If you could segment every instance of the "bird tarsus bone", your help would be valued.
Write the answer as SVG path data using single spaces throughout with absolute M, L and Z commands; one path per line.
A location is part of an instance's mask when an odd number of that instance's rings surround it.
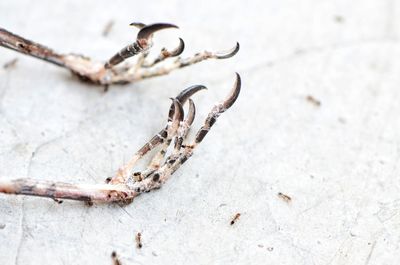
M 156 135 L 137 152 L 129 163 L 120 169 L 114 178 L 109 179 L 107 184 L 94 184 L 90 185 L 61 183 L 42 180 L 24 179 L 8 180 L 4 179 L 0 179 L 0 193 L 46 197 L 54 199 L 67 199 L 91 202 L 117 202 L 126 203 L 131 202 L 134 198 L 142 193 L 157 189 L 184 163 L 192 156 L 194 150 L 203 140 L 220 115 L 232 106 L 238 98 L 241 87 L 241 80 L 239 74 L 236 74 L 236 81 L 231 91 L 225 100 L 215 105 L 208 115 L 203 125 L 198 131 L 193 142 L 190 144 L 183 143 L 192 124 L 195 117 L 195 105 L 190 96 L 206 87 L 198 85 L 190 87 L 181 92 L 178 96 L 174 98 L 168 115 L 168 121 L 167 126 Z M 133 168 L 138 160 L 160 144 L 163 144 L 160 151 L 153 158 L 148 168 L 142 171 L 137 172 L 133 172 Z M 189 100 L 189 108 L 188 115 L 184 118 L 183 104 Z M 174 143 L 173 149 L 170 154 L 166 157 L 166 152 L 173 139 Z
M 177 26 L 167 23 L 157 23 L 148 25 L 139 22 L 135 22 L 130 25 L 137 27 L 139 31 L 135 42 L 125 47 L 109 59 L 106 63 L 97 61 L 85 56 L 73 53 L 62 54 L 45 46 L 22 37 L 0 27 L 0 46 L 31 56 L 67 69 L 82 80 L 91 83 L 106 86 L 113 84 L 123 84 L 135 82 L 145 79 L 168 74 L 175 70 L 195 64 L 210 59 L 226 59 L 235 55 L 238 51 L 240 47 L 238 42 L 231 50 L 223 52 L 214 52 L 204 51 L 189 57 L 185 58 L 180 57 L 185 47 L 184 41 L 180 38 L 179 45 L 175 49 L 170 51 L 163 48 L 158 56 L 152 61 L 147 61 L 146 58 L 151 49 L 152 43 L 152 37 L 154 33 L 160 30 L 170 28 L 177 28 Z M 131 57 L 139 54 L 138 61 L 134 63 L 120 64 Z

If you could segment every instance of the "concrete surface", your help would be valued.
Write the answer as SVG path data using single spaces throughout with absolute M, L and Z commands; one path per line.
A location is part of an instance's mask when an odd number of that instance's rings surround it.
M 125 264 L 398 264 L 400 257 L 400 182 L 399 178 L 400 138 L 400 59 L 399 33 L 400 5 L 394 0 L 323 1 L 319 0 L 249 1 L 162 1 L 149 3 L 134 1 L 17 1 L 5 0 L 0 2 L 0 26 L 63 51 L 79 52 L 104 60 L 137 34 L 127 26 L 132 21 L 177 23 L 182 29 L 157 34 L 158 45 L 171 47 L 181 35 L 186 41 L 186 56 L 203 49 L 218 50 L 229 48 L 238 40 L 243 48 L 235 58 L 224 61 L 210 61 L 161 77 L 126 86 L 113 86 L 106 94 L 95 87 L 80 83 L 64 70 L 0 48 L 0 65 L 18 57 L 18 64 L 10 70 L 0 69 L 0 177 L 9 179 L 24 177 L 82 183 L 99 183 L 109 176 L 164 124 L 170 97 L 191 84 L 206 84 L 210 89 L 194 98 L 199 110 L 196 127 L 200 125 L 213 103 L 224 97 L 232 85 L 235 70 L 242 74 L 243 88 L 238 103 L 221 118 L 194 155 L 161 190 L 142 195 L 129 206 L 105 205 L 86 206 L 78 202 L 65 202 L 59 205 L 48 199 L 0 195 L 0 264 L 111 264 L 110 254 L 115 249 Z M 107 39 L 101 35 L 104 26 L 112 19 L 116 21 Z M 134 237 L 137 232 L 142 232 L 143 249 L 136 249 Z M 289 195 L 293 200 L 288 204 L 277 195 L 278 191 Z M 228 224 L 238 211 L 242 216 L 232 227 Z M 308 100 L 307 95 L 320 101 L 320 106 Z

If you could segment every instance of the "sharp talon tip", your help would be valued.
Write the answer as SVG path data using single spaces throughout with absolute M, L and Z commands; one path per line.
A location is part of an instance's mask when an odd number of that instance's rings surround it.
M 171 57 L 179 56 L 183 52 L 185 48 L 185 44 L 182 38 L 179 38 L 179 46 L 169 54 L 171 54 Z
M 177 99 L 173 99 L 174 109 L 173 120 L 183 121 L 184 113 L 184 111 L 182 105 Z
M 192 125 L 193 122 L 195 118 L 196 110 L 195 105 L 193 100 L 189 98 L 189 108 L 188 113 L 186 118 L 186 122 L 189 126 Z
M 140 29 L 141 29 L 145 27 L 146 25 L 146 24 L 139 22 L 133 22 L 128 25 L 136 27 Z
M 238 97 L 240 93 L 241 87 L 241 78 L 239 74 L 237 72 L 236 75 L 236 80 L 234 85 L 230 93 L 223 103 L 224 107 L 227 109 L 231 107 L 234 104 Z
M 238 41 L 235 46 L 231 49 L 227 51 L 221 52 L 216 53 L 215 56 L 218 59 L 225 59 L 230 58 L 237 54 L 237 53 L 240 49 L 240 45 Z
M 167 23 L 156 23 L 148 25 L 147 25 L 142 28 L 141 29 L 138 34 L 137 37 L 137 39 L 147 39 L 155 32 L 163 29 L 170 28 L 179 28 L 176 25 Z
M 177 98 L 172 98 L 171 96 L 172 103 L 169 110 L 168 117 L 168 121 L 179 120 L 183 120 L 184 112 L 182 105 Z M 178 112 L 174 111 L 178 108 Z
M 199 91 L 204 89 L 208 89 L 203 85 L 194 85 L 185 89 L 181 92 L 180 92 L 176 98 L 182 104 L 183 104 L 193 95 Z

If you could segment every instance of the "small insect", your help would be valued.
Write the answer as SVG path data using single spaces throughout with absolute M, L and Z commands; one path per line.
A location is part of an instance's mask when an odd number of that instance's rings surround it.
M 237 213 L 233 218 L 230 223 L 230 225 L 234 225 L 236 221 L 240 218 L 241 214 L 239 213 Z
M 282 193 L 283 192 L 279 192 L 277 195 L 287 203 L 290 203 L 292 199 L 291 197 L 287 195 Z
M 317 100 L 317 99 L 310 95 L 309 94 L 306 98 L 307 101 L 318 107 L 321 106 L 321 101 Z
M 112 261 L 113 261 L 113 265 L 122 265 L 122 264 L 119 259 L 116 252 L 114 250 L 111 255 Z
M 141 235 L 141 234 L 142 233 L 138 232 L 135 237 L 136 245 L 136 246 L 138 249 L 142 248 Z
M 105 184 L 83 185 L 30 179 L 0 180 L 0 193 L 38 196 L 51 198 L 57 201 L 67 199 L 83 201 L 90 205 L 94 202 L 110 202 L 129 203 L 139 195 L 161 187 L 179 167 L 183 164 L 192 156 L 193 152 L 206 136 L 220 115 L 230 108 L 236 101 L 240 93 L 241 87 L 241 80 L 240 75 L 236 73 L 236 79 L 233 87 L 227 97 L 212 108 L 203 124 L 191 142 L 185 143 L 196 113 L 195 105 L 191 97 L 196 93 L 207 88 L 202 85 L 196 85 L 186 88 L 173 99 L 168 114 L 167 125 L 162 129 L 140 148 L 126 164 L 119 168 L 113 177 L 108 177 Z M 167 74 L 171 71 L 197 63 L 207 59 L 225 59 L 234 56 L 239 50 L 239 43 L 229 51 L 216 53 L 205 51 L 185 59 L 178 56 L 184 51 L 184 41 L 179 38 L 179 46 L 171 51 L 162 48 L 160 55 L 154 60 L 147 60 L 147 56 L 152 45 L 153 34 L 158 31 L 169 28 L 179 28 L 175 25 L 167 23 L 144 24 L 136 22 L 129 24 L 139 29 L 135 42 L 123 48 L 105 62 L 93 62 L 90 58 L 74 54 L 60 54 L 42 45 L 26 39 L 4 29 L 0 28 L 0 46 L 20 52 L 68 69 L 83 80 L 106 86 L 113 84 L 127 83 L 152 77 Z M 134 167 L 141 158 L 150 153 L 154 155 L 146 169 L 138 172 L 134 171 Z M 121 63 L 133 56 L 139 56 L 136 64 L 120 66 Z M 165 59 L 176 57 L 171 64 L 164 64 Z M 186 117 L 183 107 L 186 102 L 189 106 Z M 150 152 L 157 148 L 157 152 Z

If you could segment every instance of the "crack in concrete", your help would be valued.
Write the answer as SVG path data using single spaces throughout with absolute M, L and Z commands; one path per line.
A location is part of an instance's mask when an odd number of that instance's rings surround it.
M 374 250 L 377 242 L 376 239 L 372 244 L 368 255 L 365 262 L 365 265 L 368 265 L 372 256 Z
M 21 214 L 20 224 L 21 230 L 21 234 L 19 242 L 17 247 L 15 259 L 14 264 L 16 265 L 20 264 L 20 260 L 19 260 L 26 233 L 26 223 L 25 202 L 25 197 L 22 197 Z M 27 167 L 26 178 L 27 176 L 28 179 L 31 174 L 31 169 L 34 157 L 37 152 L 46 142 L 44 144 L 38 145 L 32 153 Z
M 22 198 L 21 212 L 20 225 L 20 234 L 21 234 L 17 248 L 15 258 L 14 264 L 16 265 L 20 264 L 20 260 L 19 259 L 22 247 L 23 242 L 25 237 L 25 221 L 26 223 L 25 216 L 25 198 Z
M 62 134 L 62 135 L 55 137 L 36 146 L 35 150 L 32 153 L 30 161 L 28 166 L 28 170 L 30 171 L 31 164 L 34 157 L 38 154 L 41 149 L 48 145 L 58 141 L 59 140 L 65 137 L 65 134 Z M 30 173 L 30 172 L 28 172 L 28 177 Z

